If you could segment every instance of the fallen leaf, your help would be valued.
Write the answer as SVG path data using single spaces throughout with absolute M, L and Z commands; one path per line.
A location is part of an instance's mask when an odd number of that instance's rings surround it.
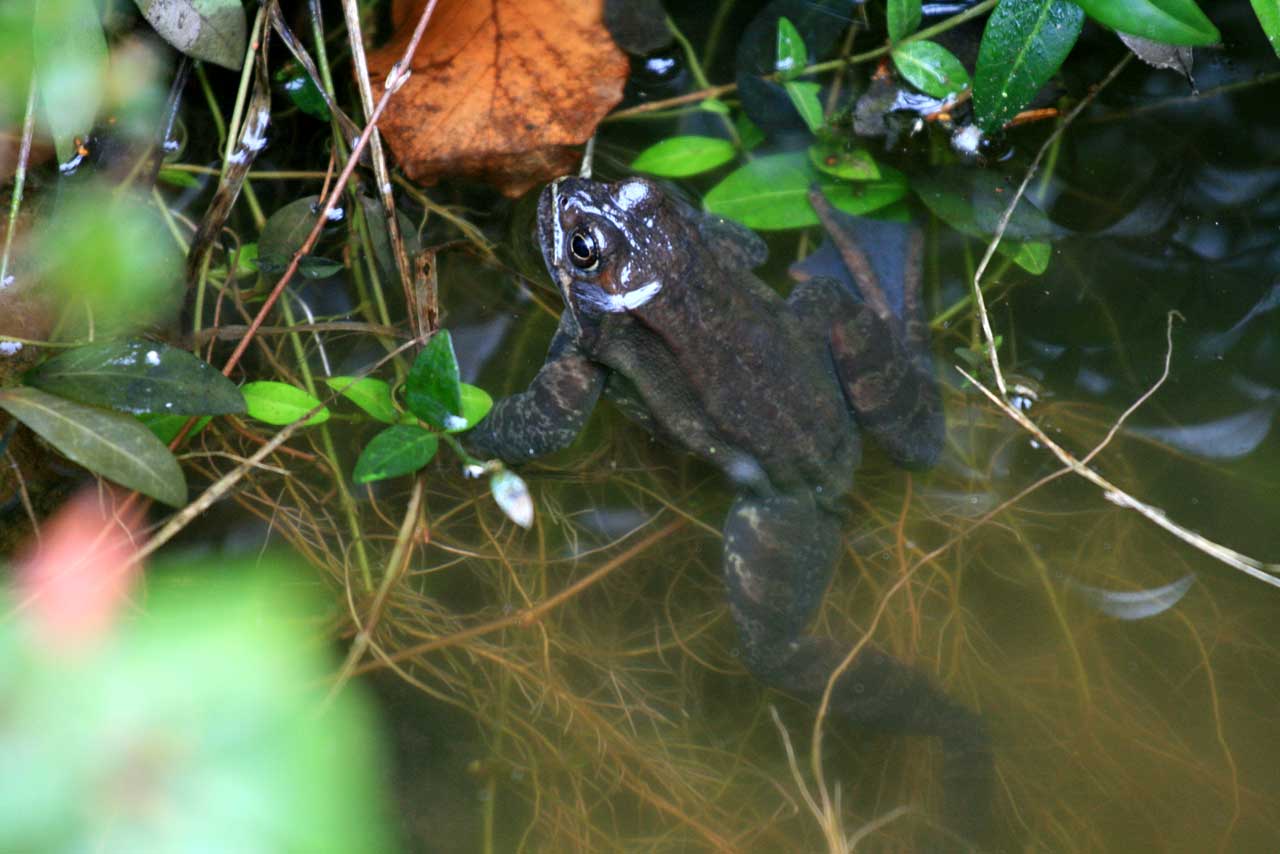
M 572 170 L 578 161 L 574 148 L 589 139 L 601 119 L 621 98 L 630 63 L 613 42 L 602 23 L 602 3 L 567 0 L 441 0 L 410 66 L 413 74 L 391 102 L 379 125 L 401 165 L 412 179 L 430 184 L 443 175 L 466 175 L 488 181 L 510 196 L 518 196 L 536 184 Z M 424 4 L 421 0 L 402 0 L 394 6 L 395 34 L 389 43 L 369 55 L 370 73 L 377 89 L 404 51 Z

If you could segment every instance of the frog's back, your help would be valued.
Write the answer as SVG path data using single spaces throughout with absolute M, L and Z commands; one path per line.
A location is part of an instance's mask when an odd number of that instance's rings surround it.
M 816 489 L 835 497 L 847 490 L 861 455 L 856 427 L 836 381 L 825 339 L 804 328 L 783 300 L 749 270 L 719 263 L 709 251 L 694 251 L 676 287 L 664 288 L 663 298 L 633 313 L 634 326 L 628 335 L 614 335 L 602 358 L 632 383 L 659 428 L 691 451 L 724 467 L 735 480 L 763 491 L 783 492 Z M 753 463 L 765 477 L 761 484 L 741 475 Z M 718 440 L 720 447 L 706 448 L 703 433 Z

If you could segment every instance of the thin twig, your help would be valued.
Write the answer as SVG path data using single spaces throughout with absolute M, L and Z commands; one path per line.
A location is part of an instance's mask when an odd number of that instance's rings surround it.
M 240 341 L 224 366 L 223 373 L 229 376 L 243 355 L 266 316 L 298 270 L 301 259 L 311 251 L 328 221 L 329 214 L 335 207 L 359 161 L 360 154 L 368 143 L 384 110 L 392 97 L 411 76 L 409 65 L 438 1 L 429 0 L 400 61 L 391 68 L 384 82 L 384 92 L 363 130 L 326 199 L 307 238 L 293 255 L 287 268 L 260 308 L 244 338 Z
M 973 281 L 973 296 L 982 327 L 992 368 L 1001 397 L 1006 397 L 1008 392 L 999 361 L 995 339 L 986 307 L 981 284 L 982 278 L 1007 228 L 1016 207 L 1038 169 L 1041 160 L 1081 112 L 1089 106 L 1101 91 L 1107 87 L 1123 70 L 1134 55 L 1127 52 L 1106 77 L 1088 93 L 1064 119 L 1044 142 L 998 222 L 994 235 L 976 269 Z
M 325 701 L 326 706 L 336 698 L 352 675 L 357 665 L 368 649 L 389 594 L 395 583 L 402 577 L 412 553 L 411 547 L 420 519 L 420 510 L 426 482 L 420 473 L 415 479 L 403 520 L 379 588 L 366 618 L 361 622 L 360 616 L 353 608 L 352 616 L 357 626 L 357 632 L 344 662 L 330 689 Z
M 1265 563 L 1210 540 L 1170 520 L 1165 511 L 1141 501 L 1120 488 L 1077 459 L 1055 442 L 1021 411 L 1011 405 L 958 366 L 958 371 L 1007 415 L 1029 432 L 1075 473 L 1103 489 L 1105 498 L 1116 505 L 1134 510 L 1189 544 L 1220 561 L 1272 586 L 1280 587 L 1280 564 Z
M 1106 86 L 1114 80 L 1133 57 L 1128 53 L 1095 88 L 1069 113 L 1041 147 L 1001 217 L 993 237 L 974 276 L 974 294 L 998 391 L 992 391 L 957 365 L 956 370 L 967 379 L 1012 419 L 1033 435 L 1072 471 L 1103 489 L 1105 498 L 1118 506 L 1134 510 L 1180 539 L 1214 558 L 1272 586 L 1280 587 L 1280 564 L 1265 563 L 1210 540 L 1170 520 L 1165 511 L 1144 502 L 1116 486 L 1087 465 L 1112 439 L 1123 423 L 1167 378 L 1171 359 L 1173 312 L 1169 317 L 1168 343 L 1164 371 L 1155 385 L 1124 412 L 1101 442 L 1082 460 L 1077 459 L 1050 438 L 1023 412 L 1009 404 L 994 337 L 982 295 L 981 278 L 1005 231 L 1016 207 L 1024 194 L 1041 161 L 1065 130 Z
M 34 71 L 31 76 L 18 156 L 14 172 L 14 186 L 11 197 L 9 215 L 2 256 L 0 254 L 0 291 L 7 287 L 9 262 L 13 242 L 18 224 L 18 216 L 21 205 L 33 138 L 37 82 Z

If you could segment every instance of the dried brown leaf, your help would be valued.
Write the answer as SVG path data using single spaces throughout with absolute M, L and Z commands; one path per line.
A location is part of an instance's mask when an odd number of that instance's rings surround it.
M 441 0 L 411 65 L 413 74 L 389 106 L 379 126 L 405 171 L 418 182 L 429 183 L 446 174 L 469 175 L 492 183 L 509 196 L 518 196 L 537 183 L 570 171 L 577 161 L 573 147 L 585 143 L 605 114 L 621 99 L 629 65 L 602 25 L 602 3 L 567 0 Z M 370 74 L 377 86 L 401 57 L 424 2 L 408 0 L 395 6 L 396 33 L 388 44 L 369 55 Z

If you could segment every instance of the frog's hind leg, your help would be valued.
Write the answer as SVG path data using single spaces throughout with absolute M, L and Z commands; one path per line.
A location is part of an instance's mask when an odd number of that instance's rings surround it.
M 738 498 L 731 510 L 724 531 L 723 571 L 745 665 L 764 683 L 811 704 L 819 703 L 830 677 L 849 651 L 834 640 L 806 635 L 805 630 L 822 597 L 838 553 L 840 539 L 838 518 L 818 506 L 811 495 Z M 944 755 L 944 774 L 947 826 L 978 842 L 987 831 L 992 786 L 992 760 L 986 727 L 978 716 L 945 696 L 928 676 L 867 645 L 836 680 L 830 706 L 833 719 L 883 730 L 940 736 Z
M 816 335 L 826 336 L 833 367 L 857 424 L 880 445 L 897 465 L 915 469 L 927 468 L 935 462 L 945 442 L 945 421 L 938 384 L 933 374 L 927 346 L 927 327 L 920 321 L 901 322 L 894 314 L 883 318 L 869 303 L 859 302 L 833 279 L 815 278 L 796 286 L 788 301 L 792 310 Z

